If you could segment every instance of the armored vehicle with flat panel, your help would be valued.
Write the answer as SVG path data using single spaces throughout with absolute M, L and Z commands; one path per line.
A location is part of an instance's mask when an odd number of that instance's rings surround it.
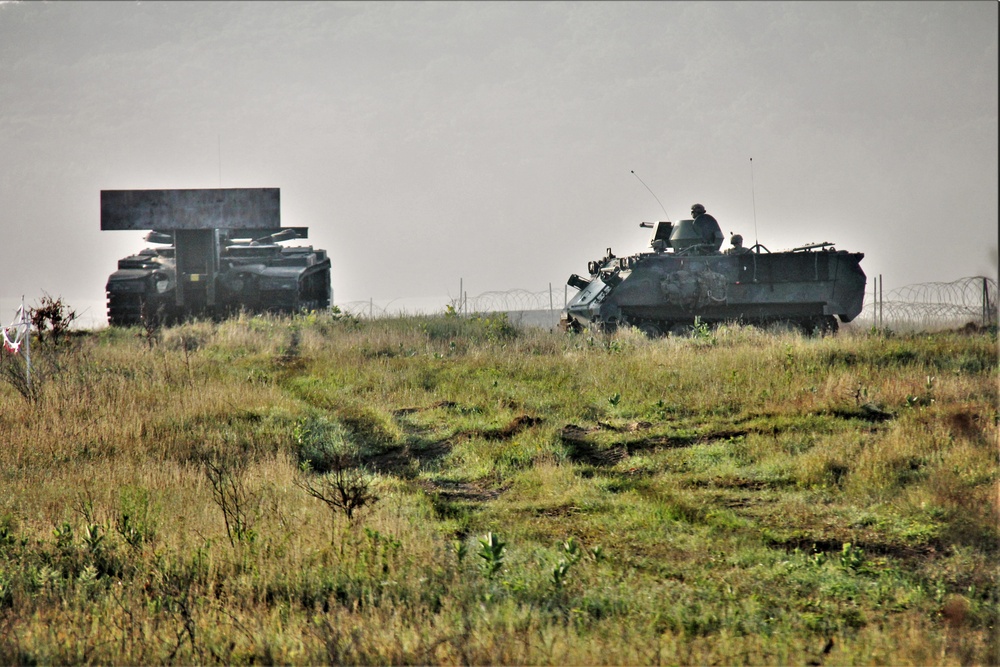
M 808 334 L 836 333 L 840 322 L 849 322 L 861 313 L 865 293 L 866 277 L 859 264 L 864 254 L 836 249 L 831 242 L 814 243 L 774 253 L 759 243 L 744 249 L 738 234 L 733 236 L 733 247 L 724 252 L 720 251 L 722 239 L 704 238 L 691 219 L 674 222 L 641 223 L 642 227 L 652 228 L 651 251 L 618 258 L 609 249 L 603 258 L 589 262 L 587 278 L 573 273 L 567 283 L 580 291 L 569 301 L 560 321 L 564 329 L 581 330 L 585 327 L 609 333 L 623 326 L 633 326 L 652 336 L 689 333 L 697 326 L 730 322 L 798 329 Z
M 325 251 L 308 246 L 290 247 L 281 244 L 291 240 L 307 238 L 307 227 L 282 227 L 280 221 L 280 191 L 276 188 L 244 189 L 150 190 L 107 190 L 101 192 L 101 230 L 149 230 L 146 240 L 156 246 L 120 260 L 106 285 L 109 323 L 114 326 L 129 326 L 148 322 L 171 323 L 194 317 L 220 318 L 241 310 L 254 313 L 288 313 L 329 308 L 331 300 L 330 261 Z

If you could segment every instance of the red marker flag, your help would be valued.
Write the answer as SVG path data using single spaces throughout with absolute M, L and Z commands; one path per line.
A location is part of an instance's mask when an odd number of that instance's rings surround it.
M 27 335 L 30 327 L 30 323 L 26 315 L 23 303 L 18 309 L 14 320 L 9 326 L 0 328 L 0 336 L 2 334 L 3 348 L 14 355 L 19 353 L 21 344 Z

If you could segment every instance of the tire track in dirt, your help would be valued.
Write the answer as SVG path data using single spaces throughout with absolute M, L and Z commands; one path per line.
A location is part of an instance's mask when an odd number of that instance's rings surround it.
M 417 469 L 434 464 L 447 456 L 452 450 L 456 441 L 478 437 L 494 442 L 509 440 L 524 431 L 542 423 L 543 419 L 524 414 L 517 416 L 503 427 L 488 429 L 472 429 L 458 432 L 447 438 L 434 438 L 431 429 L 419 425 L 407 418 L 411 415 L 437 409 L 455 409 L 459 407 L 457 403 L 450 401 L 443 401 L 427 406 L 404 407 L 393 411 L 393 417 L 405 436 L 406 444 L 367 459 L 366 464 L 377 472 L 394 475 L 413 480 Z M 483 503 L 498 498 L 506 488 L 492 488 L 482 481 L 421 480 L 417 483 L 428 492 L 447 502 Z

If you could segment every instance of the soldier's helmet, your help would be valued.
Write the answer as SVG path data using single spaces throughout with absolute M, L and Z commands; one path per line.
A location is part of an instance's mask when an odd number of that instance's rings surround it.
M 706 210 L 704 206 L 696 203 L 691 207 L 691 211 L 693 215 L 697 216 L 703 214 Z
M 734 234 L 731 238 L 731 244 L 734 246 L 739 246 L 743 244 L 743 239 L 742 235 L 738 234 Z

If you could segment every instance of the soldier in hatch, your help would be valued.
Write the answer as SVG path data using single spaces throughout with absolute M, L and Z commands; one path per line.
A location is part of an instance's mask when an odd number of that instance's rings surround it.
M 747 254 L 752 252 L 750 249 L 743 246 L 743 237 L 739 234 L 734 234 L 731 238 L 731 243 L 732 247 L 726 250 L 724 254 L 737 255 Z
M 721 246 L 724 236 L 716 219 L 707 213 L 705 207 L 700 204 L 694 204 L 691 209 L 691 214 L 694 221 L 695 228 L 701 236 L 704 244 L 709 250 L 717 252 Z

